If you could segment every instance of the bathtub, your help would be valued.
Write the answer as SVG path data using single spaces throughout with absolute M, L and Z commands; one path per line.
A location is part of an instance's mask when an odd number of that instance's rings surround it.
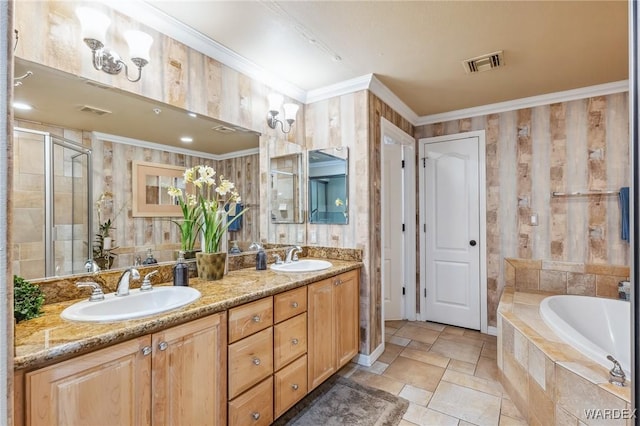
M 558 295 L 545 298 L 540 305 L 540 315 L 548 326 L 562 339 L 580 352 L 608 369 L 612 369 L 613 363 L 605 358 L 611 354 L 621 365 L 626 375 L 630 378 L 630 345 L 631 341 L 630 328 L 630 303 L 626 301 L 593 297 L 572 295 Z

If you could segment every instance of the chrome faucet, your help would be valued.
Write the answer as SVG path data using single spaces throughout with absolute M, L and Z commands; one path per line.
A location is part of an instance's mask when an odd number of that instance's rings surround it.
M 610 375 L 609 382 L 617 386 L 625 386 L 625 381 L 626 377 L 624 372 L 621 366 L 617 360 L 613 357 L 611 355 L 607 355 L 607 359 L 612 362 L 613 362 L 614 366 L 609 372 Z
M 302 252 L 302 248 L 299 246 L 295 246 L 288 249 L 287 248 L 286 254 L 285 263 L 290 263 L 293 261 L 298 261 L 298 258 L 297 254 L 301 252 Z
M 120 277 L 118 281 L 117 289 L 115 293 L 116 296 L 125 296 L 129 294 L 130 278 L 135 279 L 139 279 L 140 275 L 138 270 L 132 267 L 125 270 Z

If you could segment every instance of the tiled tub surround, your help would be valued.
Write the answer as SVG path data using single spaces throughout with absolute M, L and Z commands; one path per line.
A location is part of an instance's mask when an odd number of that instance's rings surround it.
M 244 269 L 230 272 L 222 280 L 210 282 L 196 278 L 190 279 L 190 286 L 200 291 L 202 295 L 196 302 L 176 310 L 136 320 L 107 323 L 86 323 L 66 321 L 60 317 L 60 313 L 68 306 L 79 300 L 75 300 L 44 305 L 44 314 L 40 317 L 17 324 L 15 330 L 15 354 L 14 365 L 16 370 L 33 368 L 58 361 L 146 334 L 222 311 L 255 300 L 308 284 L 345 272 L 363 267 L 361 262 L 344 261 L 332 259 L 333 267 L 322 271 L 294 274 L 278 273 L 267 270 Z M 171 285 L 168 281 L 162 285 Z
M 586 418 L 585 410 L 596 409 L 630 410 L 630 386 L 621 388 L 608 383 L 608 370 L 587 358 L 565 343 L 545 324 L 539 313 L 540 302 L 551 294 L 540 292 L 527 292 L 506 288 L 501 298 L 498 310 L 498 340 L 497 361 L 501 382 L 512 400 L 529 424 L 554 425 L 603 424 L 601 420 L 595 421 Z M 623 419 L 609 420 L 605 424 L 633 424 Z
M 511 287 L 518 291 L 538 290 L 556 294 L 568 294 L 614 298 L 618 298 L 618 282 L 628 279 L 631 269 L 627 266 L 600 264 L 589 264 L 574 262 L 565 262 L 549 260 L 539 260 L 512 258 L 506 258 L 504 263 L 505 287 Z

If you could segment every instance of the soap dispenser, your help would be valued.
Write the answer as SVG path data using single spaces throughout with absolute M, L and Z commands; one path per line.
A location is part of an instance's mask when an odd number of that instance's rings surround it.
M 154 257 L 152 252 L 152 248 L 148 248 L 147 251 L 147 258 L 141 263 L 144 265 L 156 264 L 158 263 L 156 259 Z
M 185 262 L 184 255 L 184 251 L 179 251 L 179 255 L 176 263 L 173 268 L 173 286 L 189 286 L 189 270 L 188 266 Z
M 266 270 L 267 268 L 267 256 L 262 246 L 260 246 L 258 251 L 256 255 L 256 270 Z

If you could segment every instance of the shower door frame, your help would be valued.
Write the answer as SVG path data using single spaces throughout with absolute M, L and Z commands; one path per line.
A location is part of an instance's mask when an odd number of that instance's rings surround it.
M 44 162 L 45 168 L 44 172 L 45 180 L 44 196 L 45 212 L 44 236 L 45 254 L 45 277 L 55 276 L 55 250 L 53 238 L 54 218 L 54 203 L 55 199 L 53 191 L 54 171 L 53 163 L 54 149 L 55 144 L 72 150 L 78 153 L 87 155 L 87 245 L 88 258 L 92 258 L 91 241 L 90 237 L 93 226 L 93 217 L 91 207 L 92 204 L 91 197 L 93 183 L 92 150 L 74 142 L 65 139 L 59 136 L 52 136 L 50 132 L 46 132 L 20 127 L 14 127 L 13 132 L 17 131 L 44 136 Z

